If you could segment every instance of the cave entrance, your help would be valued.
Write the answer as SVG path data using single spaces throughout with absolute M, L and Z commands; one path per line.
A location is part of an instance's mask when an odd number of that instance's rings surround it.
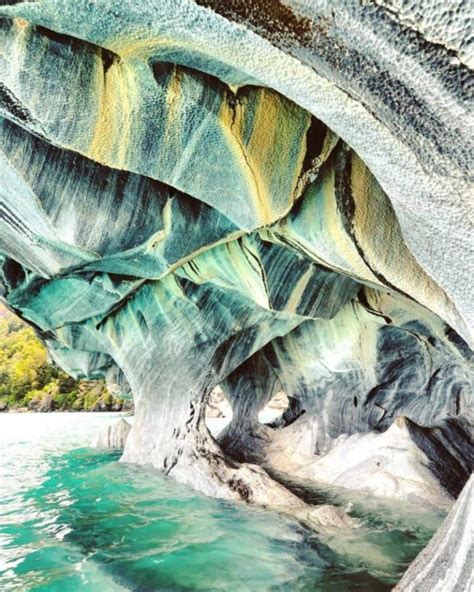
M 289 407 L 289 399 L 284 391 L 278 391 L 258 414 L 258 419 L 261 424 L 271 424 L 278 421 Z
M 205 422 L 208 429 L 215 438 L 231 421 L 233 414 L 232 407 L 228 399 L 220 387 L 216 386 L 210 394 L 206 405 L 205 414 Z

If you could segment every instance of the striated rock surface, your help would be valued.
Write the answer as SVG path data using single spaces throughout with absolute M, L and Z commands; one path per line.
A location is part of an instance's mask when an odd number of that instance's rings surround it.
M 269 475 L 263 467 L 300 471 L 354 488 L 361 478 L 376 493 L 396 496 L 408 494 L 437 505 L 451 504 L 473 466 L 469 428 L 472 408 L 474 320 L 472 307 L 474 242 L 471 186 L 473 120 L 468 101 L 473 82 L 468 10 L 462 3 L 447 11 L 445 2 L 383 2 L 155 0 L 132 1 L 42 0 L 35 2 L 3 2 L 0 11 L 0 291 L 7 305 L 35 328 L 54 362 L 76 377 L 105 377 L 115 392 L 134 399 L 135 419 L 121 460 L 154 466 L 209 495 L 289 508 L 305 516 L 315 512 Z M 214 388 L 221 388 L 233 410 L 230 423 L 214 438 L 205 426 L 205 409 Z M 262 409 L 280 391 L 288 397 L 288 408 L 266 426 L 258 420 Z M 344 524 L 347 518 L 328 508 L 327 522 Z
M 448 516 L 428 545 L 410 566 L 398 585 L 394 588 L 394 592 L 441 592 L 445 590 L 450 590 L 462 592 L 472 590 L 474 583 L 472 567 L 474 559 L 473 525 L 474 521 L 473 508 L 473 493 L 474 477 L 470 477 L 459 498 L 452 508 Z
M 122 418 L 112 425 L 105 427 L 98 435 L 92 444 L 92 446 L 96 448 L 115 449 L 124 449 L 128 436 L 132 427 L 129 422 Z

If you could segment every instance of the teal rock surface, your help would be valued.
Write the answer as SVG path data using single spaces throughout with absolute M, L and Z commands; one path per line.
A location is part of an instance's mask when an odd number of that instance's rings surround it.
M 54 362 L 76 377 L 103 377 L 135 401 L 136 416 L 124 450 L 123 461 L 152 465 L 212 496 L 296 508 L 299 519 L 309 524 L 349 524 L 331 510 L 318 516 L 271 475 L 272 470 L 317 476 L 324 454 L 336 454 L 342 438 L 353 438 L 355 447 L 403 422 L 407 454 L 414 453 L 413 470 L 424 486 L 405 490 L 402 481 L 396 495 L 453 503 L 472 470 L 473 292 L 472 121 L 467 98 L 473 80 L 467 16 L 462 6 L 447 15 L 443 2 L 432 2 L 433 21 L 424 3 L 351 2 L 233 2 L 150 0 L 140 2 L 43 0 L 36 2 L 4 2 L 0 8 L 0 229 L 1 295 L 9 307 L 34 327 Z M 203 421 L 208 397 L 219 386 L 232 404 L 233 418 L 215 440 Z M 277 422 L 262 426 L 257 415 L 280 390 L 288 395 L 289 407 Z M 383 462 L 370 470 L 384 472 Z

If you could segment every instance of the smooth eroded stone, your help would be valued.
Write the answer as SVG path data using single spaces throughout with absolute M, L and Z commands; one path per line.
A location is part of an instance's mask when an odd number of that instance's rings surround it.
M 471 590 L 474 583 L 472 569 L 474 558 L 474 549 L 472 525 L 474 520 L 473 488 L 474 482 L 474 477 L 471 477 L 445 520 L 428 545 L 410 566 L 398 585 L 394 588 L 394 592 L 443 592 L 447 590 L 458 592 Z
M 126 420 L 122 418 L 112 425 L 108 426 L 102 430 L 92 444 L 93 448 L 112 449 L 124 449 L 129 434 L 132 427 Z

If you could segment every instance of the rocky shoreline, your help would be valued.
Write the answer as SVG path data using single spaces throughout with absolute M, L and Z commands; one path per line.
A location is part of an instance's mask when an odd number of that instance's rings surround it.
M 4 409 L 0 408 L 0 413 L 67 413 L 102 413 L 119 412 L 126 411 L 128 416 L 128 414 L 133 415 L 133 406 L 131 409 L 125 408 L 118 408 L 117 409 L 115 405 L 113 408 L 98 409 L 92 410 L 83 410 L 61 409 L 40 410 L 36 410 L 30 409 L 26 407 L 14 408 L 8 408 Z
M 133 414 L 134 408 L 133 401 L 126 401 L 122 403 L 116 403 L 112 405 L 107 405 L 102 401 L 91 409 L 54 408 L 53 404 L 41 404 L 35 407 L 9 407 L 8 405 L 0 403 L 0 413 L 93 413 L 116 412 L 126 411 L 130 414 Z

